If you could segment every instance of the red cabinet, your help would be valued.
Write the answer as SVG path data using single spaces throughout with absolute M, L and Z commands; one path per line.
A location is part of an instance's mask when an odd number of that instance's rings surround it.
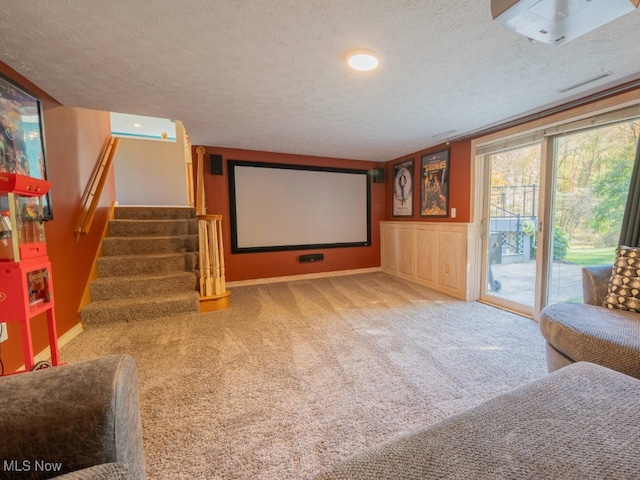
M 54 307 L 55 303 L 50 261 L 47 255 L 43 216 L 43 197 L 50 188 L 50 182 L 17 174 L 0 173 L 0 322 L 20 322 L 25 370 L 34 369 L 34 357 L 31 328 L 31 319 L 38 315 L 46 313 L 52 366 L 60 365 Z

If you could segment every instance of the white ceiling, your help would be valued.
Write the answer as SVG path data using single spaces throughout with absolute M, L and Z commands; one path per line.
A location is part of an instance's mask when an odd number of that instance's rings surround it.
M 182 120 L 193 144 L 376 161 L 392 160 L 495 123 L 561 103 L 640 77 L 640 11 L 636 11 L 560 47 L 534 43 L 491 20 L 490 0 L 470 1 L 428 0 L 169 0 L 4 0 L 0 17 L 0 59 L 65 105 Z M 356 73 L 346 69 L 343 54 L 353 48 L 368 48 L 380 54 L 381 67 L 373 73 Z M 615 75 L 561 95 L 558 90 L 598 75 L 605 70 Z

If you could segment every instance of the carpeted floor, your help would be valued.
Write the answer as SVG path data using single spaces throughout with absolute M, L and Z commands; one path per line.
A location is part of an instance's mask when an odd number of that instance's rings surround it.
M 478 303 L 466 303 L 382 272 L 233 288 L 230 309 L 219 312 L 91 327 L 61 350 L 62 358 L 69 363 L 112 353 L 130 353 L 138 363 L 146 464 L 149 479 L 307 479 L 324 468 L 357 451 L 430 424 L 475 405 L 491 397 L 546 374 L 544 342 L 534 321 Z

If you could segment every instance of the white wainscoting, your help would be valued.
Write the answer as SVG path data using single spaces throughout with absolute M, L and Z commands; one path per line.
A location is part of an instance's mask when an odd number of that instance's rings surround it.
M 475 275 L 476 228 L 473 224 L 457 223 L 396 222 L 391 222 L 380 222 L 381 234 L 381 264 L 383 271 L 418 283 L 461 299 L 469 301 L 477 299 Z

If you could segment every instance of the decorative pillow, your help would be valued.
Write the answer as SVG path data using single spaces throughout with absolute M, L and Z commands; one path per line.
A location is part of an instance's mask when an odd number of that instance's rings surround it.
M 615 260 L 610 281 L 608 287 L 608 293 L 603 302 L 603 306 L 609 308 L 613 308 L 635 312 L 640 312 L 640 248 L 624 246 L 622 245 L 617 247 Z

